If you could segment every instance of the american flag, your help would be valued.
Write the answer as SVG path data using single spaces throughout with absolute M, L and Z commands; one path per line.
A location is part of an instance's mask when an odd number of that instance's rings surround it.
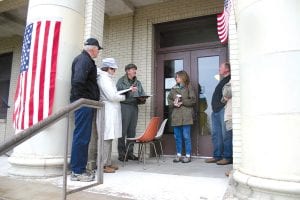
M 221 42 L 223 44 L 227 43 L 228 37 L 229 21 L 231 6 L 231 0 L 224 0 L 224 9 L 222 13 L 217 15 L 217 25 L 218 35 Z
M 14 110 L 13 117 L 15 129 L 20 130 L 26 129 L 47 117 L 51 115 L 53 106 L 55 85 L 55 84 L 58 50 L 61 22 L 44 20 L 45 21 L 39 21 L 26 25 L 23 41 L 21 60 L 20 72 L 18 79 L 14 102 Z

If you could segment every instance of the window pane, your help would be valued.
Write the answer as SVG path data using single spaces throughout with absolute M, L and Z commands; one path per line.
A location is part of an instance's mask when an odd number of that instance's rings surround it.
M 170 47 L 184 45 L 188 45 L 201 43 L 219 41 L 217 33 L 217 26 L 216 15 L 211 15 L 213 16 L 209 16 L 197 18 L 175 22 L 160 24 L 159 26 L 164 27 L 159 30 L 159 34 L 160 48 Z
M 13 53 L 6 53 L 0 55 L 0 119 L 6 119 L 7 117 L 8 100 L 10 81 L 11 72 L 12 58 Z
M 164 106 L 164 118 L 168 118 L 167 128 L 165 129 L 165 133 L 167 134 L 171 134 L 173 133 L 173 129 L 171 126 L 171 112 L 169 112 L 169 110 L 167 98 L 170 91 L 172 87 L 176 84 L 175 77 L 175 73 L 179 71 L 183 70 L 183 61 L 182 59 L 178 59 L 176 60 L 165 60 L 164 63 Z
M 206 135 L 211 134 L 211 128 L 210 117 L 212 112 L 211 103 L 212 96 L 215 88 L 218 83 L 218 78 L 219 60 L 219 56 L 212 56 L 210 57 L 206 57 L 198 58 L 198 69 L 199 99 L 198 97 L 199 105 L 199 117 L 200 127 L 199 131 L 201 135 Z

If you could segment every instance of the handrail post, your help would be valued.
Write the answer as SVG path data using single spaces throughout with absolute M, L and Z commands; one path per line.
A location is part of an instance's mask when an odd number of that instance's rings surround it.
M 62 200 L 66 200 L 67 196 L 67 178 L 68 162 L 68 154 L 69 138 L 69 128 L 70 122 L 69 124 L 70 118 L 70 113 L 68 113 L 67 116 L 67 127 L 65 147 L 64 155 L 64 159 L 63 174 L 63 191 L 62 191 L 63 193 Z
M 100 120 L 99 126 L 97 129 L 98 138 L 97 147 L 97 174 L 98 172 L 97 181 L 101 184 L 103 184 L 103 167 L 104 163 L 103 162 L 103 158 L 102 154 L 104 146 L 104 137 L 105 117 L 105 110 L 103 107 L 102 109 L 98 109 L 99 115 L 100 113 L 100 118 L 97 120 Z

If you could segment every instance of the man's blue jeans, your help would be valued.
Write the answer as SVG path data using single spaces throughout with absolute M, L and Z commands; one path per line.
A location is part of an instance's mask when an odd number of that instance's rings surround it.
M 230 130 L 226 130 L 225 136 L 224 139 L 224 149 L 223 158 L 228 159 L 226 160 L 231 160 L 232 162 L 232 153 L 233 149 L 232 140 L 232 136 L 233 132 L 232 129 Z
M 86 169 L 87 162 L 88 158 L 88 148 L 90 140 L 92 128 L 92 124 L 94 112 L 94 108 L 83 107 L 75 111 L 75 128 L 73 134 L 73 138 L 71 156 L 71 168 L 73 172 L 79 174 L 83 173 Z
M 174 135 L 176 143 L 177 156 L 182 154 L 182 144 L 184 138 L 185 145 L 186 155 L 190 156 L 191 154 L 191 139 L 190 135 L 191 129 L 191 125 L 185 125 L 181 126 L 175 126 L 174 129 Z
M 217 112 L 212 112 L 211 116 L 212 122 L 212 134 L 213 152 L 213 157 L 218 160 L 222 159 L 225 152 L 223 154 L 224 147 L 223 137 L 224 139 L 225 137 L 225 131 L 224 112 L 224 107 L 221 111 Z

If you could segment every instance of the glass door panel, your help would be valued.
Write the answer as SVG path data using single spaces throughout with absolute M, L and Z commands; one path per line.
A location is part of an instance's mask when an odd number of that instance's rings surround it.
M 212 96 L 216 85 L 218 84 L 218 76 L 219 60 L 219 56 L 211 56 L 209 57 L 201 57 L 197 59 L 198 77 L 198 118 L 199 126 L 198 133 L 203 136 L 206 135 L 210 135 L 211 133 L 211 126 L 210 117 L 212 112 L 211 103 Z
M 226 58 L 226 50 L 223 48 L 218 48 L 216 49 L 210 49 L 194 51 L 191 52 L 191 81 L 195 89 L 198 94 L 198 100 L 195 109 L 197 113 L 195 123 L 192 129 L 192 155 L 207 157 L 208 156 L 212 156 L 213 149 L 211 139 L 211 112 L 212 114 L 211 102 L 212 96 L 215 88 L 218 83 L 218 75 L 219 67 L 220 63 L 224 62 Z
M 172 88 L 176 83 L 175 78 L 175 73 L 179 71 L 183 70 L 183 60 L 181 59 L 178 59 L 174 60 L 165 60 L 164 63 L 164 87 L 164 119 L 167 118 L 169 119 L 167 125 L 167 126 L 165 129 L 165 133 L 168 134 L 173 133 L 173 129 L 171 126 L 171 112 L 169 112 L 169 107 L 167 99 L 168 95 Z

